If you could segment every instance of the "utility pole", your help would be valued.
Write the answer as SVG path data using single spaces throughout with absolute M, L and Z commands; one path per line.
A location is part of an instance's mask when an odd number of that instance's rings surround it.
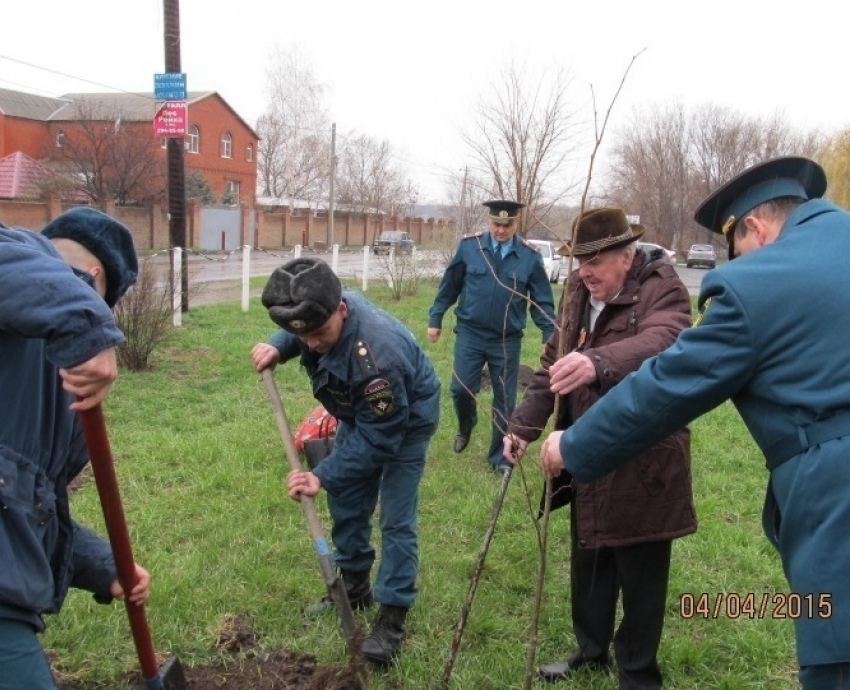
M 468 167 L 465 167 L 461 193 L 460 206 L 459 223 L 460 227 L 456 231 L 456 242 L 460 239 L 459 235 L 465 234 L 464 231 L 465 219 L 466 187 L 467 183 Z
M 189 311 L 187 258 L 185 250 L 186 244 L 185 181 L 184 158 L 184 138 L 167 138 L 167 170 L 170 243 L 172 247 L 179 247 L 184 250 L 179 253 L 182 258 L 181 282 L 182 290 L 181 312 Z M 179 18 L 179 0 L 164 0 L 164 28 L 165 72 L 170 73 L 181 73 L 180 31 Z
M 328 248 L 332 248 L 334 244 L 334 224 L 335 202 L 335 181 L 336 165 L 337 161 L 336 156 L 336 124 L 332 123 L 330 171 L 329 198 L 328 227 Z

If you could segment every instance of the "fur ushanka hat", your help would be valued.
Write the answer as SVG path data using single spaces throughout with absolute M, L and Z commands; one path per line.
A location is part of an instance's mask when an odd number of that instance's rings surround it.
M 327 322 L 340 305 L 342 292 L 342 287 L 339 279 L 327 263 L 317 258 L 299 258 L 290 261 L 275 270 L 270 277 L 263 291 L 261 299 L 264 307 L 268 310 L 270 318 L 283 329 L 297 335 L 307 334 L 320 328 Z

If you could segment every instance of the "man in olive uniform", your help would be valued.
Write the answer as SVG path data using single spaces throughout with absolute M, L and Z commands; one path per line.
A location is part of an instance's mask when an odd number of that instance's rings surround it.
M 553 333 L 555 320 L 553 296 L 541 255 L 521 237 L 516 236 L 520 211 L 524 204 L 506 200 L 495 200 L 483 203 L 489 210 L 490 231 L 464 237 L 459 243 L 454 257 L 445 272 L 430 312 L 428 334 L 430 342 L 436 343 L 441 336 L 444 313 L 456 302 L 456 335 L 451 393 L 459 427 L 454 446 L 455 452 L 462 452 L 468 444 L 477 419 L 476 395 L 480 392 L 483 365 L 487 364 L 493 391 L 491 443 L 488 452 L 488 461 L 493 469 L 502 473 L 511 466 L 502 458 L 502 440 L 507 428 L 507 421 L 515 406 L 521 342 L 529 311 L 541 331 L 544 344 Z
M 335 556 L 353 608 L 369 608 L 373 599 L 370 576 L 376 550 L 371 543 L 372 519 L 380 496 L 381 559 L 373 597 L 382 605 L 361 650 L 366 658 L 379 664 L 389 664 L 399 651 L 405 635 L 404 620 L 418 593 L 418 496 L 429 443 L 438 426 L 440 382 L 429 359 L 407 327 L 356 292 L 343 292 L 339 279 L 325 262 L 312 258 L 294 259 L 274 271 L 261 296 L 272 320 L 282 328 L 268 344 L 258 343 L 251 355 L 258 371 L 298 357 L 311 379 L 313 395 L 339 421 L 333 451 L 309 472 L 292 471 L 288 478 L 289 496 L 298 501 L 301 495 L 315 496 L 322 487 L 327 491 Z
M 791 590 L 807 602 L 805 614 L 794 620 L 801 682 L 804 690 L 838 690 L 850 688 L 850 550 L 847 537 L 850 514 L 850 334 L 847 258 L 850 254 L 850 214 L 822 198 L 828 182 L 821 166 L 803 157 L 780 157 L 749 168 L 723 185 L 701 204 L 694 217 L 703 227 L 726 236 L 731 261 L 708 273 L 702 284 L 697 327 L 683 331 L 673 346 L 647 362 L 590 408 L 570 429 L 550 434 L 541 450 L 544 472 L 553 477 L 565 469 L 581 481 L 593 481 L 630 460 L 676 429 L 731 398 L 764 456 L 770 474 L 762 519 L 767 536 L 778 549 Z

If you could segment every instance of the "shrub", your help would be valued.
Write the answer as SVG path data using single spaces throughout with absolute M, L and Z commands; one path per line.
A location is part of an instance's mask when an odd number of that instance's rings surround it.
M 149 358 L 153 351 L 169 334 L 171 315 L 171 299 L 167 280 L 163 278 L 164 269 L 153 261 L 154 257 L 140 258 L 139 275 L 136 284 L 123 296 L 114 309 L 116 323 L 126 337 L 126 342 L 117 348 L 117 359 L 120 366 L 135 371 L 149 369 Z

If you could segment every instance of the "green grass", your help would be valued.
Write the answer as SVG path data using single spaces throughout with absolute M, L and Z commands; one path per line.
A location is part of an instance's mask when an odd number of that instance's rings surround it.
M 178 655 L 185 664 L 205 663 L 215 655 L 214 642 L 225 614 L 251 614 L 266 646 L 316 654 L 323 663 L 345 662 L 346 649 L 334 614 L 307 621 L 301 609 L 325 591 L 300 507 L 284 493 L 287 464 L 266 392 L 251 365 L 249 349 L 276 329 L 254 298 L 247 314 L 237 302 L 193 309 L 153 360 L 154 370 L 140 374 L 123 372 L 104 408 L 136 558 L 154 574 L 154 584 L 147 610 L 157 651 Z M 683 618 L 679 613 L 680 593 L 787 591 L 779 560 L 761 533 L 760 512 L 766 478 L 761 457 L 729 403 L 693 423 L 693 462 L 699 531 L 674 545 L 667 621 L 659 658 L 670 689 L 796 688 L 792 624 L 788 621 Z M 500 480 L 486 467 L 487 425 L 480 424 L 469 448 L 460 456 L 450 450 L 455 431 L 449 395 L 453 338 L 448 317 L 443 339 L 435 345 L 426 344 L 427 313 L 435 288 L 426 284 L 417 297 L 393 303 L 381 289 L 370 288 L 368 296 L 407 323 L 429 352 L 444 384 L 441 426 L 433 441 L 421 490 L 421 595 L 408 620 L 408 639 L 397 667 L 373 677 L 373 689 L 431 688 L 442 673 Z M 536 540 L 523 484 L 518 474 L 510 487 L 453 671 L 454 689 L 505 689 L 522 687 L 538 563 Z M 56 654 L 56 670 L 93 688 L 116 688 L 115 676 L 138 668 L 123 606 L 98 606 L 86 592 L 72 592 L 61 615 L 49 618 L 45 644 Z M 565 657 L 575 647 L 569 617 L 567 512 L 552 514 L 544 608 L 539 629 L 538 662 L 545 663 Z M 276 379 L 293 428 L 314 405 L 306 375 L 293 361 L 278 370 Z M 74 518 L 105 533 L 94 483 L 90 482 L 72 497 Z M 615 689 L 616 677 L 583 674 L 561 688 Z M 534 447 L 525 466 L 532 503 L 536 508 L 541 483 Z M 539 331 L 530 324 L 524 343 L 523 362 L 535 367 L 540 347 Z M 329 523 L 323 498 L 317 502 L 327 529 Z

